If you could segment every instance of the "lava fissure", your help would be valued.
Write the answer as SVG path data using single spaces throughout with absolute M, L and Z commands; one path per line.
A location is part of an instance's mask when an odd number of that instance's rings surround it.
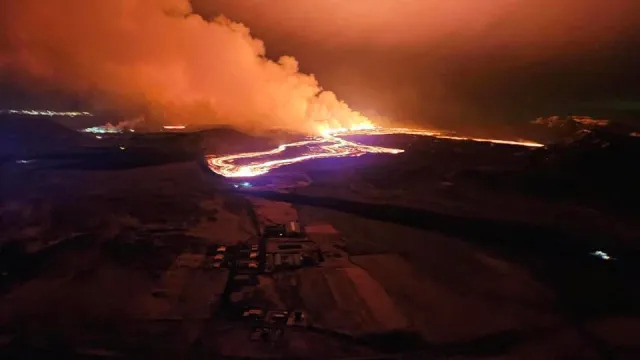
M 387 128 L 373 127 L 365 129 L 337 129 L 324 131 L 322 135 L 305 140 L 281 145 L 274 149 L 268 151 L 243 153 L 221 156 L 211 156 L 207 158 L 207 164 L 212 171 L 226 177 L 251 177 L 265 174 L 276 168 L 312 159 L 360 156 L 369 153 L 377 153 L 396 154 L 404 152 L 403 148 L 399 149 L 360 144 L 356 142 L 343 139 L 342 136 L 361 135 L 387 135 L 398 134 L 427 136 L 455 140 L 464 140 L 533 147 L 544 146 L 534 142 L 462 137 L 446 135 L 435 131 L 427 130 L 400 128 Z M 302 155 L 273 160 L 267 160 L 263 158 L 281 153 L 290 148 L 304 147 L 308 149 Z M 248 163 L 238 164 L 241 159 L 251 159 Z

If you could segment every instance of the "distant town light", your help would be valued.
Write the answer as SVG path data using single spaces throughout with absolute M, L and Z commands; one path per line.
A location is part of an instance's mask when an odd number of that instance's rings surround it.
M 135 129 L 127 127 L 133 125 L 138 121 L 131 121 L 127 122 L 121 122 L 115 125 L 108 123 L 99 126 L 95 126 L 87 128 L 80 130 L 81 132 L 99 134 L 111 134 L 122 133 L 126 131 L 133 133 Z
M 80 131 L 83 132 L 89 133 L 108 134 L 120 133 L 123 131 L 122 130 L 110 124 L 106 124 L 108 125 L 90 127 L 82 130 Z
M 70 117 L 81 116 L 92 116 L 94 115 L 86 111 L 78 112 L 60 112 L 48 110 L 35 110 L 31 109 L 23 110 L 7 109 L 9 110 L 0 110 L 0 113 L 16 114 L 20 115 L 43 116 L 66 116 Z

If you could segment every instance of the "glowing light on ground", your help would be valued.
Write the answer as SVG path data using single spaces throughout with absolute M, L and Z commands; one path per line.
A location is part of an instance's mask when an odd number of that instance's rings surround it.
M 93 116 L 93 114 L 86 112 L 60 112 L 48 110 L 34 110 L 30 109 L 26 110 L 20 110 L 11 109 L 7 110 L 0 110 L 0 113 L 4 113 L 20 115 L 41 116 L 65 116 L 69 117 L 84 116 Z
M 131 128 L 127 128 L 123 126 L 119 125 L 112 125 L 110 122 L 104 125 L 91 127 L 80 130 L 82 132 L 97 134 L 114 134 L 126 132 L 135 132 L 135 130 Z
M 91 127 L 80 130 L 82 132 L 98 134 L 108 134 L 121 133 L 122 129 L 117 128 L 108 124 L 107 125 Z
M 532 147 L 539 147 L 544 145 L 529 141 L 516 141 L 493 139 L 461 137 L 445 135 L 436 131 L 404 128 L 382 128 L 366 125 L 349 129 L 344 128 L 334 129 L 328 129 L 321 131 L 322 136 L 309 138 L 305 140 L 281 145 L 269 151 L 244 153 L 222 156 L 211 156 L 207 158 L 208 167 L 214 172 L 227 177 L 251 177 L 265 174 L 272 170 L 283 166 L 313 159 L 347 157 L 360 156 L 369 153 L 378 153 L 395 154 L 402 153 L 404 149 L 398 149 L 367 145 L 343 139 L 342 136 L 361 135 L 369 136 L 398 134 L 428 136 L 453 140 L 465 140 Z M 264 158 L 282 153 L 286 150 L 294 148 L 302 148 L 304 154 L 271 161 Z
M 168 130 L 182 130 L 186 128 L 186 126 L 184 125 L 165 125 L 164 124 L 163 129 Z

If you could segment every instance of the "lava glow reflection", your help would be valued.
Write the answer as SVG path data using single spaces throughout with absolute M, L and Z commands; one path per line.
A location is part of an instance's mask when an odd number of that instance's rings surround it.
M 279 167 L 313 159 L 360 156 L 369 153 L 399 154 L 405 150 L 367 145 L 343 139 L 342 136 L 359 135 L 385 135 L 398 134 L 428 136 L 454 140 L 464 140 L 533 147 L 539 147 L 544 145 L 528 141 L 515 141 L 491 139 L 461 137 L 445 135 L 436 131 L 402 128 L 363 127 L 350 129 L 343 128 L 323 131 L 321 136 L 309 138 L 305 140 L 281 145 L 274 149 L 268 151 L 244 153 L 216 157 L 212 156 L 207 158 L 208 167 L 216 173 L 228 177 L 248 177 L 266 174 L 271 170 Z M 297 147 L 303 150 L 301 155 L 271 160 L 266 158 Z

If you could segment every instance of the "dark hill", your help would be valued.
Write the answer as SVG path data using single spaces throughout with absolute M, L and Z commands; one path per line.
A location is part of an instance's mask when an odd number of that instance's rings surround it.
M 54 153 L 67 151 L 72 148 L 89 145 L 93 143 L 94 139 L 77 132 L 62 125 L 49 118 L 43 117 L 0 115 L 0 158 L 25 158 Z

